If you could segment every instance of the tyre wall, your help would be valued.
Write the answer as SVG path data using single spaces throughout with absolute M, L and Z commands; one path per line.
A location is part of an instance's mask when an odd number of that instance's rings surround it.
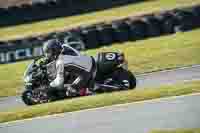
M 4 42 L 0 42 L 0 63 L 14 62 L 18 60 L 22 60 L 32 58 L 37 56 L 41 56 L 42 52 L 41 49 L 43 42 L 47 40 L 52 38 L 56 38 L 61 41 L 65 41 L 65 38 L 70 35 L 74 35 L 71 40 L 75 39 L 73 37 L 77 38 L 83 42 L 78 43 L 85 46 L 72 45 L 76 48 L 80 50 L 91 49 L 100 47 L 110 45 L 114 43 L 119 43 L 127 41 L 134 41 L 152 37 L 155 37 L 163 35 L 172 34 L 178 32 L 183 32 L 191 30 L 200 27 L 200 5 L 196 5 L 198 6 L 188 7 L 182 8 L 159 12 L 156 12 L 152 14 L 147 14 L 139 16 L 134 16 L 109 22 L 104 22 L 87 26 L 83 26 L 77 27 L 60 32 L 55 32 L 48 34 L 35 37 L 31 37 L 15 40 Z
M 21 24 L 39 21 L 43 20 L 52 19 L 59 17 L 63 17 L 75 15 L 92 12 L 111 8 L 130 4 L 133 3 L 142 2 L 145 0 L 43 0 L 40 2 L 33 0 L 32 4 L 24 4 L 26 3 L 19 5 L 11 6 L 7 8 L 0 8 L 0 27 L 3 27 L 13 25 Z

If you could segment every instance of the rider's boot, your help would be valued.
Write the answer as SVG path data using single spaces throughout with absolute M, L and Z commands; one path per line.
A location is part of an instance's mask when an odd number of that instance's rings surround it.
M 87 88 L 86 89 L 86 94 L 89 95 L 93 95 L 95 93 L 91 90 L 93 89 Z
M 67 86 L 66 95 L 67 96 L 76 96 L 77 94 L 77 90 L 74 88 L 70 86 L 68 88 Z

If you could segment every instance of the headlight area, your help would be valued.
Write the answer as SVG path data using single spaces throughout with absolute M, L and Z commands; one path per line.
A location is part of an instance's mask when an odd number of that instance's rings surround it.
M 30 75 L 25 77 L 24 76 L 24 81 L 26 84 L 31 83 L 32 79 L 32 76 Z

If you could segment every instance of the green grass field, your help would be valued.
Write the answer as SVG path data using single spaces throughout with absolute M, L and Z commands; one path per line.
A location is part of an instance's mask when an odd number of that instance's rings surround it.
M 130 70 L 136 74 L 138 74 L 161 70 L 174 68 L 196 64 L 200 64 L 200 37 L 199 39 L 200 30 L 196 30 L 190 32 L 174 34 L 175 35 L 166 36 L 150 39 L 134 42 L 129 42 L 102 48 L 94 50 L 90 50 L 86 52 L 91 55 L 95 55 L 97 52 L 106 51 L 120 51 L 124 52 L 127 58 L 129 65 Z M 25 69 L 30 61 L 26 61 L 20 62 L 14 64 L 0 65 L 0 97 L 14 95 L 19 94 L 22 87 L 22 79 L 23 73 Z
M 23 24 L 18 26 L 14 26 L 2 28 L 0 30 L 0 40 L 8 40 L 17 38 L 22 37 L 35 35 L 44 33 L 48 33 L 54 31 L 63 30 L 64 28 L 68 28 L 77 26 L 90 24 L 104 21 L 108 21 L 122 17 L 133 16 L 131 15 L 136 15 L 153 12 L 162 10 L 171 9 L 178 7 L 189 6 L 197 4 L 200 4 L 200 0 L 147 0 L 144 2 L 131 4 L 127 6 L 124 6 L 107 10 L 90 13 L 68 17 L 59 18 L 51 20 L 38 22 L 27 24 Z
M 0 123 L 2 122 L 6 122 L 16 120 L 29 118 L 41 116 L 50 115 L 59 113 L 76 111 L 86 109 L 94 108 L 113 105 L 117 104 L 121 104 L 139 101 L 148 100 L 163 97 L 175 96 L 193 93 L 199 93 L 200 91 L 200 81 L 192 81 L 194 82 L 189 82 L 176 85 L 166 86 L 161 87 L 157 88 L 143 88 L 135 90 L 124 91 L 120 92 L 108 93 L 103 94 L 94 96 L 90 96 L 78 98 L 76 98 L 68 100 L 59 101 L 51 103 L 44 104 L 27 107 L 20 108 L 13 110 L 12 110 L 5 112 L 0 112 Z
M 175 130 L 156 130 L 149 133 L 200 133 L 200 129 L 179 129 Z

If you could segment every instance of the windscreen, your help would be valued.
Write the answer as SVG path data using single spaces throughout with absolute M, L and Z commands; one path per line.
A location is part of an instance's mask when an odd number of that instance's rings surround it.
M 25 77 L 31 73 L 33 69 L 33 65 L 35 64 L 34 61 L 30 64 L 29 64 L 25 72 L 24 73 L 24 77 Z

